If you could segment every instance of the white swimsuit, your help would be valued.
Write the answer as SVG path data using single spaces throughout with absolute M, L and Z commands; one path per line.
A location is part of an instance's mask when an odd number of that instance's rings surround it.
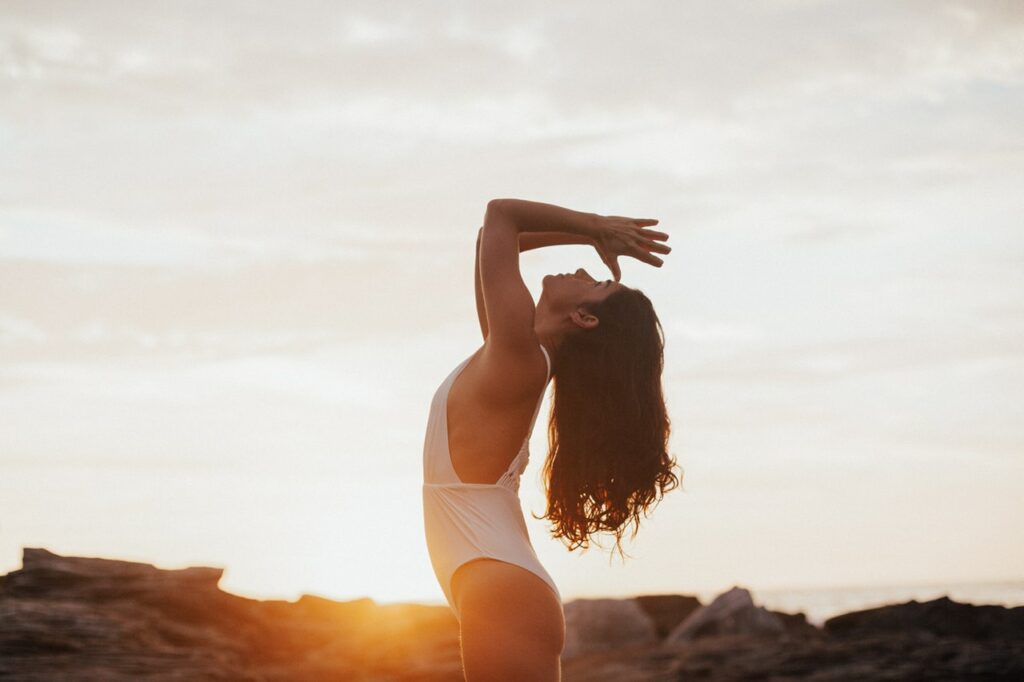
M 424 476 L 422 489 L 426 540 L 433 569 L 448 602 L 457 618 L 461 619 L 451 591 L 451 579 L 456 570 L 466 562 L 479 558 L 495 559 L 519 566 L 535 574 L 547 584 L 561 603 L 561 596 L 553 580 L 538 560 L 529 538 L 518 494 L 520 477 L 529 462 L 529 441 L 544 394 L 539 399 L 526 437 L 520 450 L 507 469 L 495 484 L 463 483 L 453 468 L 448 441 L 447 418 L 447 399 L 451 386 L 473 356 L 469 357 L 454 369 L 435 392 L 430 409 L 425 439 L 423 460 Z M 545 388 L 551 377 L 551 361 L 547 350 L 541 346 L 548 367 Z

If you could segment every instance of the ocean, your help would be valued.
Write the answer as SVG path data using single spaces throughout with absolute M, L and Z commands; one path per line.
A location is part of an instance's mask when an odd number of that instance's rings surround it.
M 811 623 L 821 626 L 827 618 L 843 613 L 914 600 L 921 602 L 947 596 L 954 601 L 978 605 L 991 604 L 1011 607 L 1024 605 L 1024 580 L 1012 581 L 923 585 L 857 586 L 834 588 L 750 590 L 755 604 L 774 610 L 790 613 L 803 612 Z M 703 604 L 708 604 L 721 592 L 696 592 Z

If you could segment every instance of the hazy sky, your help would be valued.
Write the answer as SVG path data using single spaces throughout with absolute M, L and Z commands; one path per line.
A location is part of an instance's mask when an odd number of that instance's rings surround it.
M 534 546 L 566 598 L 722 589 L 1024 578 L 1024 4 L 1017 2 L 916 2 L 512 3 L 4 2 L 0 17 L 0 574 L 20 566 L 21 547 L 145 561 L 166 567 L 224 565 L 224 589 L 255 596 L 443 600 L 425 551 L 420 498 L 422 443 L 430 398 L 442 379 L 480 344 L 472 288 L 474 240 L 489 198 L 516 196 L 606 214 L 659 218 L 674 250 L 660 271 L 628 259 L 622 280 L 649 293 L 667 330 L 665 387 L 684 484 L 656 509 L 621 563 L 598 550 L 569 554 L 529 512 L 541 513 L 546 399 L 521 491 Z M 542 274 L 584 267 L 605 278 L 599 258 L 580 246 L 524 253 L 522 271 L 536 298 Z

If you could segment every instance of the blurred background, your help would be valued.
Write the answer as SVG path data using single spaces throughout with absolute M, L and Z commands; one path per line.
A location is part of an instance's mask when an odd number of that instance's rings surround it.
M 162 567 L 226 566 L 222 588 L 248 596 L 292 599 L 300 595 L 444 603 L 425 550 L 420 497 L 422 443 L 430 399 L 445 375 L 480 345 L 473 295 L 473 244 L 489 198 L 518 197 L 604 214 L 659 218 L 674 250 L 662 270 L 624 260 L 623 281 L 652 297 L 666 331 L 665 387 L 683 485 L 664 499 L 619 561 L 598 548 L 571 554 L 547 534 L 541 478 L 548 400 L 542 408 L 520 494 L 535 547 L 566 599 L 660 593 L 713 594 L 739 583 L 770 604 L 805 608 L 819 595 L 961 590 L 966 600 L 1024 604 L 1024 6 L 1019 2 L 823 2 L 611 3 L 375 2 L 213 3 L 5 2 L 0 17 L 0 574 L 19 567 L 22 547 L 150 562 Z M 597 254 L 580 246 L 524 253 L 523 274 L 536 299 L 542 275 L 581 267 L 607 278 Z

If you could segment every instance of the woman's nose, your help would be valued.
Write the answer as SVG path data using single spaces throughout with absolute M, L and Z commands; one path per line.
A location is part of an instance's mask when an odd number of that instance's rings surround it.
M 576 276 L 580 276 L 585 278 L 588 279 L 592 279 L 589 274 L 583 268 L 579 268 L 576 272 Z

